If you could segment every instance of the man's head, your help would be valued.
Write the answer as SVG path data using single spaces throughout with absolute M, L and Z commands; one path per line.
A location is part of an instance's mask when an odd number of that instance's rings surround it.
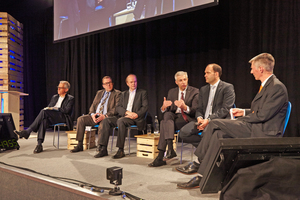
M 110 76 L 104 76 L 102 79 L 102 85 L 104 89 L 108 92 L 112 91 L 113 89 L 113 84 L 112 80 Z
M 217 64 L 213 63 L 208 65 L 207 66 L 205 70 L 205 74 L 204 76 L 206 80 L 206 82 L 212 85 L 213 85 L 217 82 L 218 82 L 222 74 L 222 70 L 221 66 L 220 66 Z
M 137 79 L 136 75 L 132 74 L 129 74 L 126 79 L 126 83 L 130 90 L 130 91 L 134 91 L 137 87 Z
M 188 76 L 187 72 L 182 71 L 178 71 L 175 75 L 174 77 L 175 79 L 175 83 L 177 84 L 181 91 L 184 91 L 186 88 L 188 84 Z
M 70 87 L 70 83 L 67 81 L 60 81 L 59 85 L 57 86 L 58 90 L 58 94 L 61 96 L 64 96 L 68 91 Z
M 257 81 L 258 80 L 263 81 L 272 74 L 273 74 L 274 64 L 275 66 L 275 60 L 273 56 L 271 54 L 267 53 L 262 53 L 252 58 L 249 62 L 250 64 L 251 62 L 251 72 Z

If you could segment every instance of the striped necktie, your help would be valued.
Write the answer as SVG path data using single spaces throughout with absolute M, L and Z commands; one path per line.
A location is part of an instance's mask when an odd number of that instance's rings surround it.
M 103 114 L 104 107 L 104 103 L 105 104 L 108 97 L 108 92 L 106 92 L 105 95 L 106 95 L 103 100 L 100 106 L 99 113 L 102 114 Z

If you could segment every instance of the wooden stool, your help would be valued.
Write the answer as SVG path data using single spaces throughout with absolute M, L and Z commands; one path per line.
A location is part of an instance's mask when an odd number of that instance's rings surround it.
M 157 148 L 159 141 L 159 135 L 157 136 L 153 134 L 149 135 L 145 135 L 147 134 L 143 135 L 138 135 L 134 136 L 137 138 L 137 157 L 151 158 L 153 159 L 157 157 L 159 152 L 159 151 Z M 173 146 L 173 147 L 176 152 L 177 145 L 176 147 L 176 142 L 177 134 L 174 135 Z
M 95 137 L 96 129 L 93 129 L 90 131 L 85 131 L 84 135 L 83 146 L 83 150 L 84 150 L 95 147 L 96 145 L 95 141 Z M 78 145 L 78 141 L 76 139 L 77 131 L 66 131 L 66 132 L 68 135 L 68 146 L 67 148 L 72 150 L 76 146 Z M 90 136 L 90 132 L 91 132 L 91 136 Z M 89 135 L 90 137 L 89 139 Z

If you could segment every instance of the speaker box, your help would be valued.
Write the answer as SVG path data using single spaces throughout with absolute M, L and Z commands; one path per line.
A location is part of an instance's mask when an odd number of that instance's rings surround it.
M 203 177 L 200 183 L 200 190 L 203 194 L 208 193 L 216 193 L 222 189 L 222 187 L 226 185 L 237 171 L 238 169 L 247 167 L 261 163 L 269 160 L 274 157 L 279 156 L 277 157 L 295 158 L 300 159 L 300 138 L 285 137 L 283 138 L 257 138 L 235 139 L 219 139 L 219 147 L 215 149 L 215 151 L 209 161 L 208 166 L 203 175 Z

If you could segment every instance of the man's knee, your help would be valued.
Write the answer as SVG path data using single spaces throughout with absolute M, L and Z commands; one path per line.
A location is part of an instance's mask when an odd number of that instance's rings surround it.
M 174 113 L 170 112 L 165 112 L 163 118 L 165 121 L 170 120 L 174 120 Z

